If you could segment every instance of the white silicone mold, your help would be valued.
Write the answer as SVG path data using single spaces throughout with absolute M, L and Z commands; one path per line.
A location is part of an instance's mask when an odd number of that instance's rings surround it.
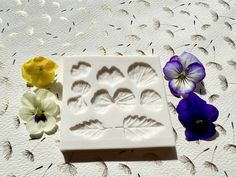
M 64 59 L 63 104 L 62 108 L 61 137 L 61 150 L 65 151 L 70 150 L 110 149 L 139 148 L 146 148 L 175 146 L 175 142 L 169 115 L 166 98 L 161 67 L 158 57 L 142 57 L 138 56 L 122 57 L 118 57 L 108 56 L 104 57 L 88 56 L 76 56 L 74 57 L 68 57 Z

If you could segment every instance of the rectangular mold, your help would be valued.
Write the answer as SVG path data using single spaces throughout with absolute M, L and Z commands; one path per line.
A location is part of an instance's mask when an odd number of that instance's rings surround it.
M 115 149 L 142 148 L 169 147 L 175 146 L 175 141 L 168 108 L 163 80 L 161 65 L 158 57 L 154 56 L 150 57 L 132 56 L 123 57 L 107 56 L 74 56 L 64 58 L 63 85 L 63 98 L 61 118 L 61 140 L 60 147 L 61 151 L 78 150 Z

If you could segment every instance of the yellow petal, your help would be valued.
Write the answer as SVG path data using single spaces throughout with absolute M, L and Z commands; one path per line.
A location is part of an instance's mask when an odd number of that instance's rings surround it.
M 58 67 L 58 65 L 52 61 L 49 60 L 46 64 L 45 64 L 43 69 L 48 72 L 50 72 L 50 73 L 55 71 Z
M 24 64 L 22 65 L 24 66 L 22 66 L 27 74 L 32 75 L 38 75 L 40 71 L 40 67 L 38 66 L 33 62 L 28 62 Z
M 50 60 L 41 56 L 39 56 L 34 58 L 33 57 L 34 64 L 36 64 L 38 66 L 42 66 L 46 64 L 46 63 Z
M 22 76 L 24 79 L 25 80 L 30 83 L 32 83 L 31 75 L 26 72 L 24 66 L 22 66 Z
M 39 88 L 47 88 L 51 85 L 54 80 L 55 76 L 55 73 L 54 72 L 50 73 L 48 73 L 44 71 L 43 70 L 39 76 L 32 76 L 32 84 L 35 86 Z

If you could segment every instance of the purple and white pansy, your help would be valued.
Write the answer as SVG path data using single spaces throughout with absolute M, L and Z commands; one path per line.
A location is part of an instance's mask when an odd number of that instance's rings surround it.
M 170 60 L 168 61 L 163 69 L 165 76 L 169 81 L 169 86 L 170 90 L 174 95 L 178 96 L 182 96 L 194 91 L 196 87 L 197 83 L 201 82 L 204 79 L 205 75 L 205 70 L 203 65 L 197 58 L 197 57 L 192 54 L 185 52 L 178 56 L 176 55 L 170 58 Z

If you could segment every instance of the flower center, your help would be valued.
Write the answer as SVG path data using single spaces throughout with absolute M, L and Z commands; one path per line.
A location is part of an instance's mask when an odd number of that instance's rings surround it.
M 204 122 L 201 120 L 196 120 L 196 122 L 195 123 L 199 125 L 200 124 Z
M 178 75 L 178 79 L 184 80 L 186 77 L 186 73 L 185 72 L 181 72 L 179 76 Z
M 34 118 L 35 122 L 38 123 L 41 121 L 45 122 L 46 120 L 47 122 L 47 119 L 44 113 L 44 111 L 42 111 L 37 108 Z

